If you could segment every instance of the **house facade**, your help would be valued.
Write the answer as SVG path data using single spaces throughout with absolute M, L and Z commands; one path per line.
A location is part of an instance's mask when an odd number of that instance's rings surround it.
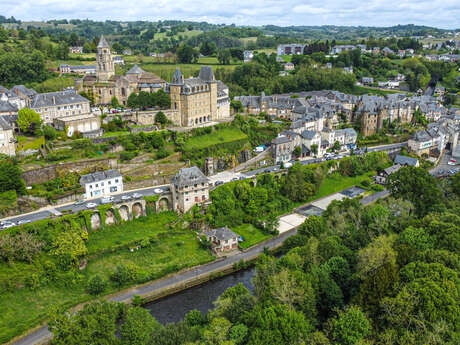
M 85 198 L 90 199 L 97 198 L 110 195 L 116 193 L 123 192 L 123 181 L 122 176 L 117 170 L 113 170 L 100 171 L 85 175 L 80 177 L 80 182 L 81 186 L 85 189 Z
M 209 200 L 209 188 L 211 187 L 209 179 L 204 175 L 198 167 L 194 166 L 193 167 L 180 169 L 178 173 L 171 179 L 171 185 L 173 210 L 178 212 L 185 213 L 191 209 L 194 205 L 203 203 Z
M 227 227 L 223 227 L 221 228 L 215 229 L 208 231 L 204 231 L 203 233 L 207 240 L 211 243 L 213 251 L 218 254 L 220 253 L 229 252 L 238 249 L 238 240 L 239 236 Z
M 16 152 L 16 141 L 14 137 L 13 128 L 7 120 L 2 116 L 0 116 L 0 153 L 10 156 L 15 156 Z

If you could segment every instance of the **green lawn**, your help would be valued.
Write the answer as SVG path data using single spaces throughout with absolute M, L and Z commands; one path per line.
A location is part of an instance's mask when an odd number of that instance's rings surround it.
M 25 151 L 29 149 L 33 150 L 38 149 L 44 146 L 45 144 L 45 140 L 44 136 L 39 137 L 35 137 L 17 136 L 18 143 L 17 148 L 18 151 Z
M 186 79 L 187 78 L 197 76 L 200 70 L 202 65 L 206 64 L 209 65 L 208 63 L 186 64 L 170 64 L 148 63 L 141 63 L 140 65 L 145 71 L 153 73 L 157 75 L 161 78 L 169 82 L 177 68 L 179 68 Z M 234 69 L 238 65 L 219 65 L 215 64 L 217 65 L 212 65 L 214 72 L 218 68 Z M 214 59 L 212 58 L 202 58 L 205 59 Z
M 403 93 L 402 91 L 396 90 L 384 90 L 376 88 L 370 87 L 359 86 L 355 85 L 352 94 L 359 95 L 368 94 L 372 94 L 380 96 L 383 96 L 389 94 L 399 93 Z
M 222 128 L 215 130 L 211 133 L 200 136 L 193 137 L 187 140 L 185 144 L 185 150 L 202 149 L 216 144 L 244 139 L 248 136 L 240 130 L 236 128 L 230 127 L 226 128 Z
M 52 257 L 45 254 L 33 264 L 15 263 L 10 265 L 0 262 L 0 285 L 1 289 L 0 302 L 0 343 L 4 343 L 34 327 L 46 320 L 48 312 L 52 306 L 59 305 L 69 308 L 79 303 L 94 299 L 94 296 L 88 294 L 85 289 L 88 281 L 93 275 L 98 274 L 108 280 L 118 264 L 135 265 L 138 269 L 138 276 L 137 281 L 128 283 L 121 288 L 111 282 L 103 294 L 109 294 L 131 285 L 162 277 L 166 274 L 215 260 L 209 250 L 201 248 L 196 234 L 188 229 L 176 228 L 173 223 L 177 220 L 177 215 L 171 212 L 164 212 L 91 232 L 87 244 L 89 254 L 87 267 L 83 270 L 75 273 L 58 273 L 57 278 L 35 289 L 24 288 L 24 278 L 34 273 L 39 276 L 45 276 L 48 272 L 43 267 L 44 261 L 53 261 Z M 137 246 L 144 238 L 151 238 L 150 244 L 144 242 L 138 250 L 131 252 L 128 245 L 132 243 Z M 10 284 L 9 289 L 5 289 L 6 284 Z
M 232 228 L 233 231 L 244 238 L 244 241 L 240 243 L 240 247 L 245 248 L 245 249 L 272 237 L 272 235 L 263 233 L 262 230 L 255 227 L 251 224 L 243 224 L 235 228 Z

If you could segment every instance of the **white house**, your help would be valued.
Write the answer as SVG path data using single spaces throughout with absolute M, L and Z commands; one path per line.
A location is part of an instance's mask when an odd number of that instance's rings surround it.
M 106 196 L 115 193 L 123 192 L 123 182 L 122 175 L 116 170 L 107 170 L 105 171 L 100 171 L 85 175 L 81 176 L 80 180 L 80 184 L 85 188 L 85 198 L 89 199 Z

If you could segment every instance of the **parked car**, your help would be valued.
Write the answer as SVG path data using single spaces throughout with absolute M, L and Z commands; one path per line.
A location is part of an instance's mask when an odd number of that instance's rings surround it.
M 215 186 L 221 185 L 225 183 L 222 181 L 216 181 L 215 184 Z
M 97 207 L 97 204 L 93 202 L 89 202 L 91 203 L 86 204 L 86 207 L 89 209 Z
M 103 197 L 100 202 L 102 204 L 107 204 L 112 202 L 116 199 L 112 196 L 107 196 L 109 197 Z
M 74 204 L 75 205 L 77 205 L 75 206 L 81 205 L 85 203 L 85 200 L 77 200 Z
M 143 195 L 139 193 L 135 193 L 131 196 L 135 199 L 139 199 L 143 197 Z
M 159 188 L 155 188 L 154 191 L 154 193 L 159 194 L 163 193 L 163 190 Z
M 239 180 L 243 180 L 247 178 L 244 176 L 240 176 Z
M 131 200 L 132 197 L 129 195 L 123 195 L 121 198 L 121 200 L 125 201 L 130 200 Z
M 24 219 L 26 220 L 21 220 L 17 222 L 17 225 L 21 225 L 24 224 L 29 223 L 32 221 L 29 219 Z
M 231 180 L 232 182 L 237 181 L 238 181 L 238 178 L 234 177 L 236 178 L 232 178 Z
M 454 159 L 450 159 L 448 163 L 446 164 L 451 165 L 456 165 L 456 160 Z

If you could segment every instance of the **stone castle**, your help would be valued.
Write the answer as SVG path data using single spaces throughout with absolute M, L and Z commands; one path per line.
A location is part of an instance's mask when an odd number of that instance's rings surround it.
M 202 67 L 198 77 L 193 77 L 185 79 L 179 69 L 177 69 L 170 84 L 163 80 L 153 73 L 146 72 L 136 65 L 123 75 L 116 75 L 113 59 L 108 42 L 102 35 L 97 47 L 96 62 L 96 73 L 86 75 L 80 79 L 76 80 L 76 89 L 93 96 L 96 104 L 109 104 L 114 96 L 121 104 L 126 105 L 129 95 L 142 91 L 155 92 L 162 89 L 169 93 L 171 100 L 171 109 L 164 114 L 175 124 L 179 126 L 195 127 L 230 117 L 230 107 L 229 88 L 223 83 L 215 79 L 212 67 L 206 66 Z

